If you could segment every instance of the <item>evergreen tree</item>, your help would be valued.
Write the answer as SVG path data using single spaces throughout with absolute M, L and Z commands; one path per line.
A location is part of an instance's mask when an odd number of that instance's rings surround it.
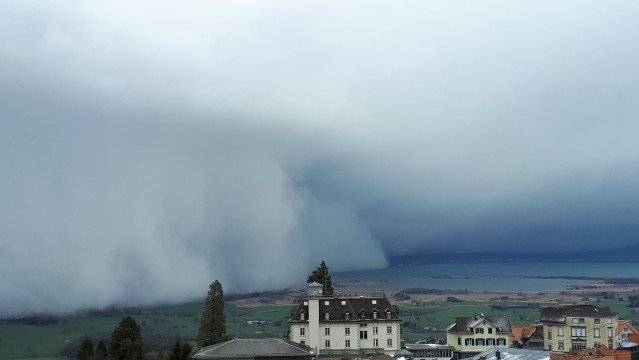
M 322 291 L 324 295 L 329 296 L 334 296 L 334 289 L 333 289 L 331 277 L 328 266 L 326 264 L 323 260 L 320 265 L 312 271 L 312 273 L 308 276 L 307 283 L 316 282 L 322 285 Z
M 210 286 L 207 296 L 198 334 L 197 341 L 199 347 L 203 347 L 222 342 L 227 340 L 224 312 L 224 296 L 221 283 L 216 279 Z
M 182 343 L 182 342 L 178 340 L 175 344 L 168 359 L 171 360 L 189 360 L 190 355 L 192 351 L 192 349 L 191 345 L 186 342 Z
M 140 327 L 135 320 L 130 315 L 121 320 L 118 326 L 112 331 L 111 346 L 111 355 L 114 360 L 140 360 L 144 359 L 143 345 Z
M 90 360 L 94 358 L 94 350 L 92 341 L 88 338 L 87 338 L 82 341 L 82 342 L 78 351 L 78 359 L 81 360 Z
M 95 360 L 108 360 L 109 355 L 108 352 L 107 348 L 103 341 L 101 340 L 96 347 L 95 354 Z

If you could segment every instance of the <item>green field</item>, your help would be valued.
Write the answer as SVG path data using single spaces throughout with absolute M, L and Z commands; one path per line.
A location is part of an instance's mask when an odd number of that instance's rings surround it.
M 59 358 L 64 347 L 71 342 L 86 335 L 95 334 L 110 334 L 121 318 L 128 314 L 120 313 L 96 316 L 71 316 L 63 317 L 57 324 L 40 326 L 32 325 L 0 325 L 0 359 L 51 358 Z M 193 339 L 199 325 L 199 317 L 202 307 L 202 303 L 188 303 L 180 305 L 164 306 L 138 310 L 132 314 L 141 325 L 145 337 L 180 336 L 189 339 Z M 289 307 L 273 306 L 264 306 L 257 308 L 244 308 L 228 306 L 226 311 L 228 332 L 237 337 L 262 337 L 266 336 L 279 337 L 285 336 L 286 326 L 282 326 L 289 311 Z M 247 324 L 246 320 L 261 320 L 274 322 L 269 324 L 251 325 Z
M 116 324 L 126 313 L 120 312 L 106 314 L 63 317 L 57 324 L 40 326 L 32 325 L 0 325 L 0 359 L 61 358 L 61 352 L 66 345 L 86 335 L 97 334 L 108 336 Z M 534 323 L 539 320 L 539 309 L 535 306 L 512 309 L 497 308 L 485 304 L 461 303 L 426 303 L 418 305 L 402 305 L 403 337 L 406 342 L 442 338 L 444 334 L 442 329 L 451 323 L 456 316 L 470 316 L 477 313 L 493 316 L 506 316 L 515 325 Z M 156 338 L 180 336 L 192 340 L 197 332 L 202 304 L 197 302 L 178 305 L 160 306 L 134 310 L 132 314 L 142 326 L 144 338 Z M 287 331 L 286 320 L 289 310 L 286 306 L 267 305 L 254 308 L 227 306 L 226 312 L 228 332 L 235 337 L 285 337 Z M 608 306 L 613 310 L 619 312 L 620 318 L 629 319 L 639 323 L 639 313 L 619 301 L 601 301 L 598 306 Z M 265 324 L 247 324 L 248 320 L 260 320 L 269 322 Z M 427 327 L 438 330 L 423 329 Z

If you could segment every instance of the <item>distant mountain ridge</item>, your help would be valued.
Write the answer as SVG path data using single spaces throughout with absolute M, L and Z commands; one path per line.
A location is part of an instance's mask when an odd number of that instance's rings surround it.
M 562 262 L 573 262 L 577 263 L 592 262 L 607 262 L 626 263 L 639 262 L 639 243 L 627 246 L 605 250 L 593 250 L 539 253 L 489 252 L 465 253 L 426 253 L 406 255 L 394 255 L 389 257 L 390 266 L 420 265 L 438 263 L 493 263 L 516 262 L 537 262 L 541 263 Z

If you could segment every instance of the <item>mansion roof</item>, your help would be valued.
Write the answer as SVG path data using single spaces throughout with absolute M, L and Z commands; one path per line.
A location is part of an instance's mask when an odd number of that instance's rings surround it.
M 336 297 L 332 298 L 324 298 L 318 299 L 319 303 L 319 323 L 340 322 L 383 321 L 400 321 L 399 310 L 396 306 L 391 304 L 387 298 L 379 297 L 369 297 L 341 298 Z M 303 322 L 308 320 L 308 300 L 302 300 L 290 310 L 290 322 Z

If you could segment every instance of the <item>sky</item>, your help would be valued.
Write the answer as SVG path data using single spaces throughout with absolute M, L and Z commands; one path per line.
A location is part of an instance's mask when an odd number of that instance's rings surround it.
M 389 256 L 430 252 L 523 251 L 543 252 L 609 248 L 637 243 L 639 226 L 639 66 L 639 3 L 631 1 L 386 1 L 189 1 L 182 3 L 155 1 L 3 1 L 0 5 L 0 197 L 0 313 L 61 312 L 108 306 L 175 302 L 202 297 L 212 279 L 221 279 L 227 292 L 275 289 L 303 283 L 307 272 L 323 258 L 335 271 L 385 267 Z

